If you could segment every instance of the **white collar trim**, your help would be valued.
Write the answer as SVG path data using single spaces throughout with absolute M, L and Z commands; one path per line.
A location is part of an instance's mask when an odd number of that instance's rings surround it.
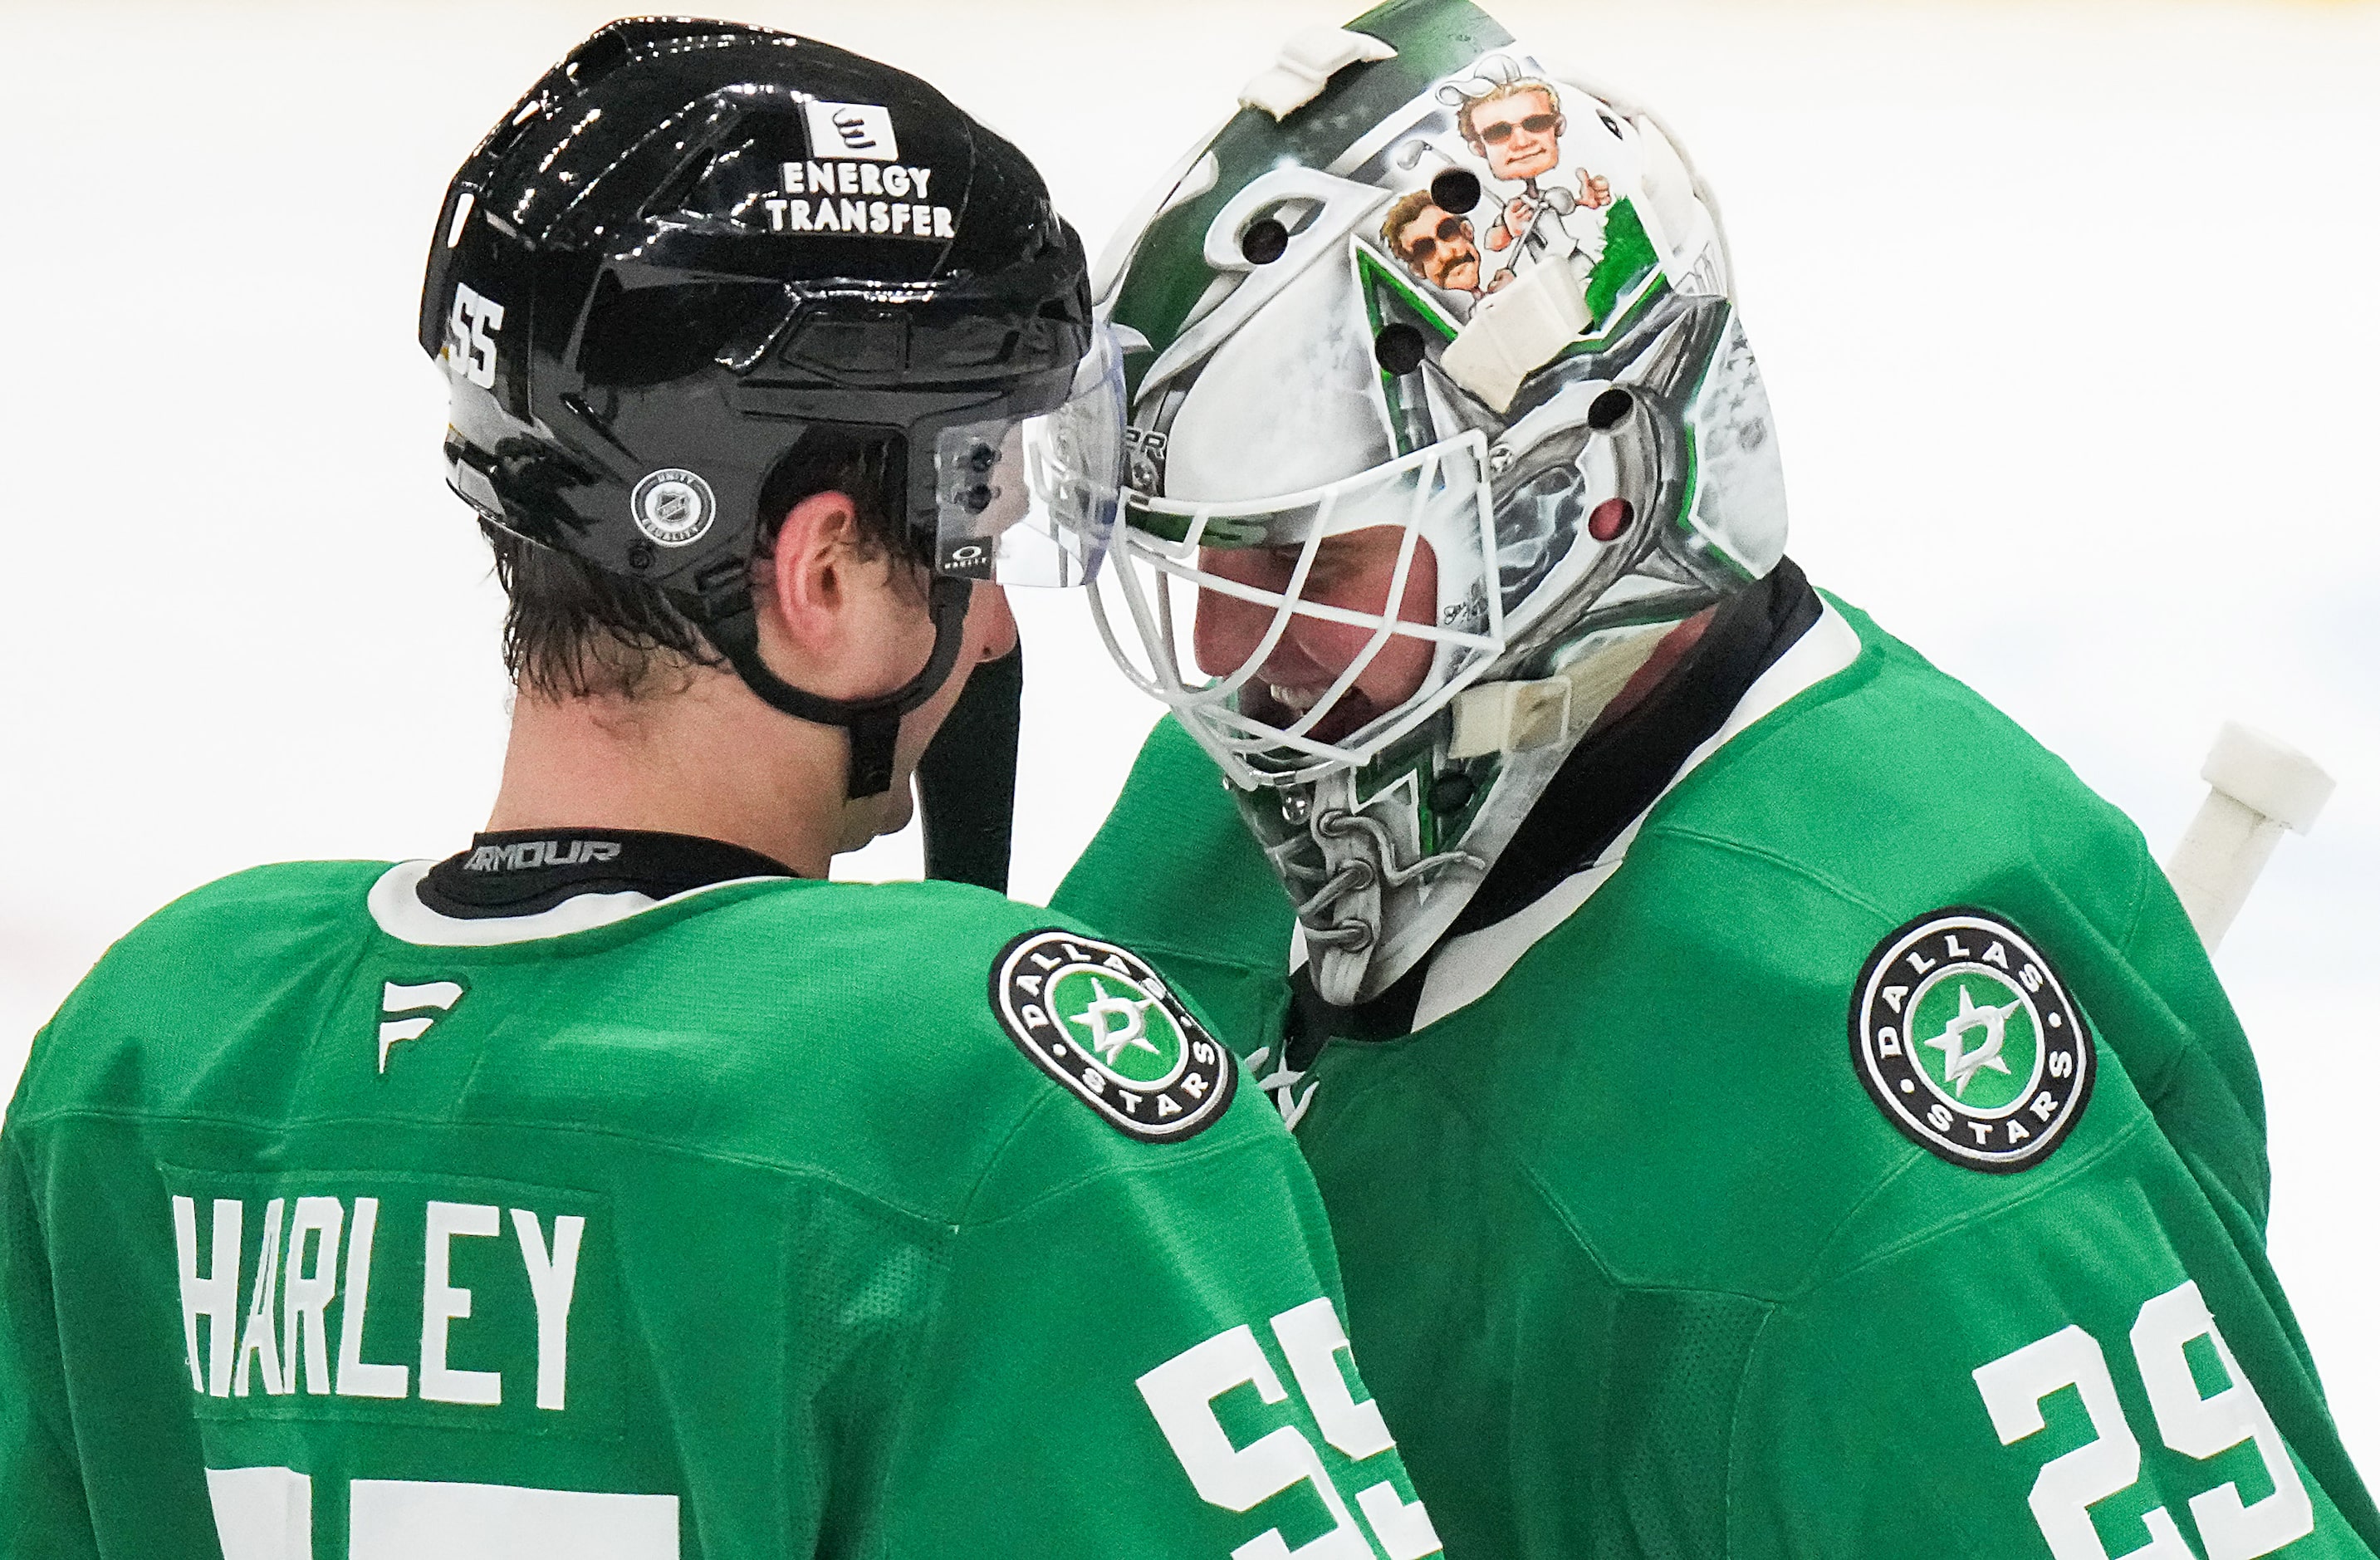
M 416 890 L 436 862 L 418 860 L 396 864 L 376 881 L 368 896 L 368 908 L 380 929 L 390 936 L 415 945 L 437 947 L 498 946 L 558 937 L 618 922 L 662 905 L 674 904 L 694 896 L 741 884 L 779 880 L 757 877 L 737 878 L 698 887 L 662 899 L 634 890 L 574 896 L 549 909 L 530 915 L 470 919 L 445 916 L 423 903 Z
M 1650 805 L 1625 827 L 1593 865 L 1565 879 L 1527 906 L 1492 925 L 1445 941 L 1431 961 L 1412 1026 L 1417 1030 L 1486 996 L 1530 948 L 1560 925 L 1616 873 L 1651 810 Z M 1862 652 L 1859 634 L 1832 604 L 1821 598 L 1821 616 L 1746 691 L 1719 730 L 1690 754 L 1661 791 L 1661 798 L 1724 745 L 1801 693 L 1851 667 Z

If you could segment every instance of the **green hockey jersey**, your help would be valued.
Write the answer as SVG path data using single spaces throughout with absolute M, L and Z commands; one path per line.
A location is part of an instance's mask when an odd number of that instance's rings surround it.
M 705 1556 L 1424 1556 L 1439 1547 L 1344 1345 L 1334 1261 L 1309 1176 L 1268 1103 L 1156 975 L 1124 951 L 973 888 L 743 880 L 672 896 L 584 894 L 533 915 L 485 920 L 435 914 L 409 892 L 421 863 L 271 867 L 224 881 L 165 909 L 115 947 L 40 1037 L 0 1138 L 0 1555 L 612 1560 Z
M 1410 1034 L 1330 1041 L 1302 1071 L 1281 1063 L 1292 914 L 1208 762 L 1171 721 L 1148 743 L 1120 805 L 1054 901 L 1139 946 L 1249 1051 L 1315 1169 L 1340 1251 L 1356 1348 L 1451 1556 L 1672 1560 L 1900 1560 L 1949 1555 L 2067 1560 L 2369 1556 L 2380 1538 L 2373 1505 L 2344 1453 L 2263 1242 L 2268 1185 L 2260 1090 L 2248 1046 L 2193 932 L 2134 828 L 1984 701 L 1839 603 L 1764 675 L 1659 800 L 1592 866 L 1505 921 L 1447 942 L 1435 956 Z

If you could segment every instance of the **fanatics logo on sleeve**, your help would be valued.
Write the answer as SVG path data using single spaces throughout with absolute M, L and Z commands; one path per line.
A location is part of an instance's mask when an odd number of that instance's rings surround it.
M 993 1012 L 1019 1049 L 1125 1135 L 1144 1142 L 1173 1142 L 1193 1137 L 1220 1116 L 1233 1092 L 1235 1074 L 1231 1056 L 1203 1029 L 1145 961 L 1117 945 L 1050 930 L 1026 933 L 1009 944 L 993 965 L 990 993 Z
M 1880 943 L 1861 971 L 1850 1018 L 1852 1059 L 1863 1084 L 1893 1124 L 1914 1141 L 1948 1161 L 1991 1173 L 2020 1171 L 2046 1158 L 2080 1118 L 2095 1080 L 2095 1051 L 2085 1023 L 2046 958 L 2009 922 L 1979 910 L 1949 907 L 1908 923 Z

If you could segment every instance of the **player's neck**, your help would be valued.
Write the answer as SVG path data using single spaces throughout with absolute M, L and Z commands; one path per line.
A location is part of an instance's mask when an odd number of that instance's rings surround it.
M 489 831 L 604 828 L 676 833 L 719 840 L 759 852 L 806 876 L 825 878 L 832 853 L 875 832 L 852 809 L 882 810 L 888 798 L 845 805 L 845 739 L 840 731 L 792 720 L 761 704 L 738 680 L 717 671 L 698 671 L 690 688 L 630 701 L 615 697 L 555 699 L 525 691 L 516 700 L 498 798 L 487 824 Z

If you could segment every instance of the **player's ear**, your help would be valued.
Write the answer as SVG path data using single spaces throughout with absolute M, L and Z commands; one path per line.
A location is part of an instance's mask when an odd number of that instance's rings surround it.
M 766 594 L 784 629 L 796 646 L 814 654 L 833 652 L 843 626 L 840 620 L 850 606 L 852 591 L 860 583 L 853 567 L 858 557 L 856 508 L 849 495 L 830 489 L 803 499 L 789 511 L 760 569 L 756 570 L 755 592 Z

